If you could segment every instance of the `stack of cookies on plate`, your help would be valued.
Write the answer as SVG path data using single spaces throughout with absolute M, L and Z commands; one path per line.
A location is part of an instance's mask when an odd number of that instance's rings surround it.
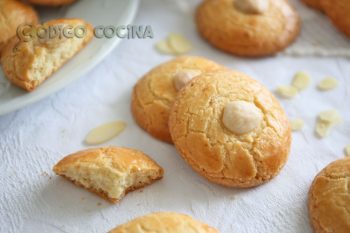
M 27 4 L 16 0 L 0 0 L 0 13 L 2 16 L 0 19 L 0 48 L 1 64 L 6 77 L 11 83 L 27 91 L 32 91 L 40 85 L 49 77 L 59 69 L 90 42 L 93 36 L 93 29 L 90 24 L 81 19 L 56 19 L 40 24 L 38 15 L 34 8 Z M 49 38 L 47 33 L 51 28 L 61 28 L 68 27 L 75 28 L 79 27 L 83 28 L 85 32 L 84 36 L 80 37 L 74 36 L 69 38 L 65 37 L 61 37 Z M 71 4 L 76 0 L 29 0 L 26 2 L 38 5 L 54 7 Z

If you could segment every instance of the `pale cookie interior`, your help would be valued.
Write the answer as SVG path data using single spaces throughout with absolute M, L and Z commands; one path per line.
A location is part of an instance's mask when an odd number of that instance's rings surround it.
M 223 118 L 223 122 L 226 127 L 232 132 L 239 135 L 248 133 L 252 131 L 260 125 L 263 119 L 263 114 L 260 109 L 253 104 L 245 101 L 233 101 L 226 104 L 224 109 Z
M 262 14 L 268 10 L 269 6 L 269 0 L 235 0 L 234 3 L 234 7 L 238 10 L 244 13 L 249 14 Z
M 189 82 L 195 77 L 201 74 L 201 72 L 200 70 L 192 69 L 185 69 L 177 72 L 174 76 L 174 83 L 176 90 L 180 91 L 179 90 L 181 89 Z
M 109 156 L 107 151 L 105 152 L 102 151 L 92 159 L 82 157 L 81 159 L 71 163 L 67 163 L 63 165 L 56 165 L 54 170 L 57 174 L 62 176 L 77 184 L 102 196 L 105 196 L 107 200 L 114 202 L 118 201 L 128 192 L 145 186 L 162 177 L 162 169 L 149 161 L 145 159 L 138 157 L 133 158 L 123 154 L 117 154 L 114 156 L 120 156 L 120 162 L 116 161 Z

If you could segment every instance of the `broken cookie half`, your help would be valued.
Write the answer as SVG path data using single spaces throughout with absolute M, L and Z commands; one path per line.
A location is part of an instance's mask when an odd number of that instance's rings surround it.
M 27 91 L 32 91 L 45 81 L 49 77 L 58 70 L 91 41 L 93 37 L 93 27 L 88 23 L 80 19 L 57 19 L 46 22 L 44 25 L 26 25 L 21 34 L 12 38 L 5 46 L 2 52 L 1 63 L 6 77 L 15 85 Z
M 104 148 L 98 148 L 81 151 L 67 156 L 57 163 L 53 169 L 56 174 L 64 177 L 76 184 L 85 188 L 90 191 L 95 193 L 107 200 L 113 203 L 117 203 L 127 193 L 150 184 L 162 178 L 163 174 L 163 169 L 154 161 L 142 152 L 132 149 L 113 147 L 108 147 Z

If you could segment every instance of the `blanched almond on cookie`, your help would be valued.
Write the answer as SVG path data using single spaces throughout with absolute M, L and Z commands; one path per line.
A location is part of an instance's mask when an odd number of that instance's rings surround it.
M 95 193 L 109 201 L 115 203 L 119 201 L 125 194 L 136 189 L 141 188 L 154 182 L 163 177 L 163 169 L 154 161 L 142 152 L 132 149 L 113 147 L 106 148 L 98 148 L 81 151 L 67 156 L 57 163 L 53 169 L 56 174 L 64 177 L 76 184 L 85 188 Z
M 28 91 L 32 91 L 44 82 L 49 77 L 58 70 L 91 41 L 93 36 L 93 26 L 81 19 L 58 19 L 49 21 L 42 25 L 38 25 L 32 30 L 40 32 L 44 30 L 45 28 L 47 32 L 49 27 L 53 28 L 72 27 L 73 29 L 77 28 L 81 28 L 80 32 L 85 31 L 85 34 L 71 35 L 73 38 L 68 38 L 63 35 L 61 39 L 57 38 L 49 38 L 47 33 L 45 40 L 40 36 L 34 36 L 28 41 L 19 40 L 17 37 L 13 37 L 7 44 L 2 51 L 1 62 L 6 78 L 9 79 L 11 83 Z

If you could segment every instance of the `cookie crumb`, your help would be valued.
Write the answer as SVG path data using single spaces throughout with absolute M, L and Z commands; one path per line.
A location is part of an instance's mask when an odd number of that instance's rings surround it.
M 338 82 L 337 79 L 336 79 L 332 77 L 328 77 L 324 79 L 319 82 L 317 88 L 319 89 L 317 90 L 324 91 L 329 91 L 334 89 L 338 86 Z
M 297 95 L 298 93 L 298 89 L 293 86 L 282 85 L 282 86 L 277 87 L 276 92 L 278 95 L 282 97 L 287 99 L 291 99 Z
M 309 87 L 311 80 L 310 76 L 305 72 L 297 72 L 294 77 L 293 81 L 292 82 L 292 86 L 295 87 L 298 91 L 302 91 Z
M 97 206 L 101 206 L 102 204 L 103 203 L 99 202 L 98 201 Z
M 295 119 L 294 119 L 290 121 L 291 125 L 292 131 L 300 131 L 302 130 L 304 126 L 304 122 L 303 119 L 299 118 Z

